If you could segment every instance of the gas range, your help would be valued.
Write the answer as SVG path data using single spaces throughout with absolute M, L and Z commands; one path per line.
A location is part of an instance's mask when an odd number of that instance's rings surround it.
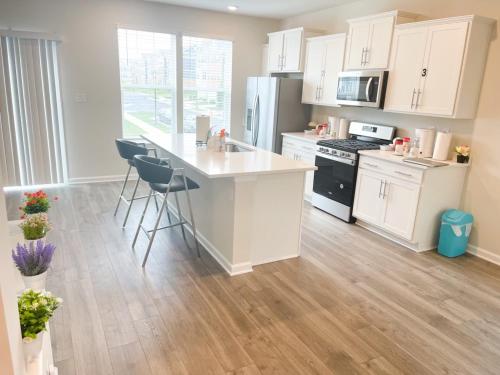
M 322 140 L 317 143 L 315 164 L 317 168 L 314 175 L 312 203 L 314 206 L 335 216 L 352 224 L 356 220 L 352 215 L 352 206 L 353 206 L 358 164 L 358 150 L 365 150 L 378 149 L 380 145 L 390 143 L 394 136 L 395 128 L 391 127 L 357 122 L 351 122 L 349 129 L 349 139 L 341 140 Z
M 357 151 L 362 150 L 367 150 L 378 149 L 381 143 L 375 142 L 365 141 L 353 138 L 354 139 L 336 140 L 325 140 L 317 142 L 317 154 L 326 155 L 349 159 L 349 160 L 356 161 L 358 157 Z

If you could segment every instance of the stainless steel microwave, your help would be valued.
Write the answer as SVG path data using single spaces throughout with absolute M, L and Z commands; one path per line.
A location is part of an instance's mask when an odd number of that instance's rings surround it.
M 337 102 L 339 105 L 356 106 L 360 106 L 376 108 L 383 108 L 385 96 L 386 83 L 389 72 L 380 70 L 372 71 L 348 71 L 339 73 L 337 96 Z

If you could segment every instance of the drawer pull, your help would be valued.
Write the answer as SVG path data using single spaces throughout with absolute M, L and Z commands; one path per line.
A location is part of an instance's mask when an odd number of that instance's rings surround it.
M 399 171 L 395 171 L 395 173 L 408 177 L 415 177 L 411 174 Z
M 375 164 L 369 163 L 365 163 L 367 162 L 363 163 L 367 166 L 375 168 L 378 168 L 379 166 Z

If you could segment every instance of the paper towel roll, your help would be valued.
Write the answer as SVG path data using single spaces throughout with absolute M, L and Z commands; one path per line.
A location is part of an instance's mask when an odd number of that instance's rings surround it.
M 434 159 L 443 161 L 448 159 L 449 148 L 450 148 L 452 137 L 452 133 L 446 132 L 438 132 L 437 134 L 436 141 L 432 158 Z
M 341 118 L 340 121 L 338 135 L 338 139 L 347 139 L 349 126 L 349 120 L 347 119 Z
M 200 115 L 196 117 L 196 141 L 199 142 L 203 142 L 203 143 L 207 141 L 207 135 L 209 131 L 210 127 L 210 117 L 206 115 Z
M 420 128 L 415 130 L 416 136 L 419 140 L 419 148 L 420 156 L 425 158 L 433 156 L 434 143 L 435 139 L 435 128 Z

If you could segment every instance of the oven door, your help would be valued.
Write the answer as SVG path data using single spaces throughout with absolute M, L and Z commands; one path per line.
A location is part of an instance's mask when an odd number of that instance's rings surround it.
M 362 72 L 343 72 L 339 74 L 339 79 L 337 93 L 337 103 L 341 105 L 362 106 L 381 108 L 383 105 L 383 89 L 385 85 L 385 72 L 381 71 L 368 71 Z
M 321 196 L 335 201 L 347 207 L 352 208 L 354 196 L 354 192 L 356 176 L 356 162 L 352 160 L 328 155 L 316 155 L 315 164 L 317 169 L 314 173 L 313 192 Z

